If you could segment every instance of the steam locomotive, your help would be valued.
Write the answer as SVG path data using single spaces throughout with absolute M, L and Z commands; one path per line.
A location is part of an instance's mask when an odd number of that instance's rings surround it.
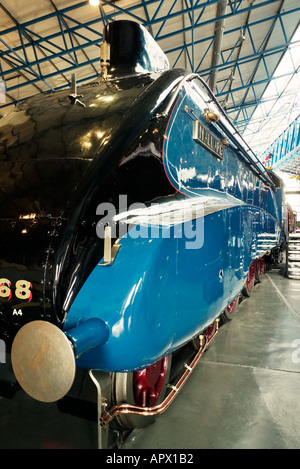
M 105 26 L 101 57 L 101 76 L 97 80 L 82 86 L 78 94 L 75 79 L 71 89 L 46 93 L 28 99 L 0 120 L 1 191 L 0 196 L 0 338 L 6 349 L 6 368 L 1 366 L 0 392 L 15 390 L 20 385 L 32 398 L 45 402 L 57 401 L 72 393 L 82 373 L 88 373 L 102 397 L 106 381 L 111 387 L 106 400 L 100 399 L 99 418 L 103 429 L 116 417 L 124 427 L 139 425 L 138 419 L 160 413 L 169 405 L 218 329 L 220 318 L 231 318 L 241 292 L 249 296 L 255 282 L 260 280 L 264 267 L 264 256 L 283 241 L 283 191 L 280 179 L 264 168 L 232 124 L 207 85 L 199 76 L 182 69 L 169 69 L 168 59 L 143 26 L 130 21 L 116 21 Z M 196 355 L 176 384 L 167 391 L 172 355 L 188 343 L 196 345 Z

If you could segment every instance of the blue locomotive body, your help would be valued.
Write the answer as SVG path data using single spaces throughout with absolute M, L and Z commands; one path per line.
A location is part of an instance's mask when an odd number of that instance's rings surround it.
M 74 377 L 74 367 L 112 372 L 131 372 L 149 368 L 206 330 L 239 295 L 248 279 L 250 270 L 270 250 L 283 241 L 282 218 L 282 189 L 277 178 L 266 171 L 237 132 L 207 86 L 198 76 L 182 70 L 169 70 L 165 56 L 152 41 L 145 29 L 132 22 L 120 21 L 107 26 L 106 39 L 111 45 L 111 57 L 107 77 L 81 88 L 82 99 L 63 91 L 44 98 L 35 98 L 15 113 L 15 132 L 10 131 L 13 121 L 4 117 L 0 123 L 2 135 L 1 160 L 4 191 L 1 195 L 1 246 L 13 248 L 1 251 L 0 276 L 0 333 L 12 355 L 13 368 L 19 382 L 28 393 L 41 400 L 56 400 L 68 392 Z M 66 384 L 59 386 L 66 374 L 64 367 L 59 374 L 49 357 L 52 347 L 60 352 L 71 372 Z M 54 389 L 49 390 L 51 377 L 50 368 L 54 375 Z M 50 329 L 43 329 L 40 322 L 51 323 Z
M 78 357 L 77 364 L 81 367 L 111 371 L 132 371 L 150 365 L 183 345 L 208 327 L 240 293 L 246 280 L 250 264 L 255 257 L 263 254 L 259 244 L 259 235 L 274 233 L 271 243 L 265 240 L 265 248 L 274 246 L 279 240 L 279 231 L 276 221 L 262 214 L 259 221 L 256 207 L 238 206 L 208 215 L 202 221 L 204 226 L 194 228 L 203 231 L 203 245 L 196 249 L 187 249 L 185 244 L 194 242 L 184 236 L 176 236 L 176 227 L 159 229 L 158 238 L 133 238 L 126 236 L 120 240 L 121 247 L 113 265 L 108 267 L 100 264 L 94 270 L 81 290 L 69 312 L 64 326 L 67 334 L 69 328 L 74 328 L 76 335 L 76 325 L 90 318 L 99 317 L 108 324 L 110 337 L 106 343 Z M 251 230 L 245 240 L 245 227 Z
M 133 371 L 150 365 L 179 348 L 209 326 L 240 293 L 246 281 L 251 263 L 279 244 L 282 240 L 281 217 L 281 189 L 274 190 L 267 182 L 268 174 L 261 169 L 261 174 L 254 172 L 249 162 L 239 155 L 236 145 L 226 127 L 219 129 L 216 123 L 210 131 L 205 120 L 205 111 L 209 98 L 197 76 L 189 80 L 184 79 L 169 115 L 161 151 L 166 176 L 176 191 L 176 196 L 170 196 L 149 208 L 130 209 L 118 219 L 127 219 L 132 228 L 118 242 L 120 249 L 113 264 L 107 267 L 101 258 L 78 295 L 68 314 L 64 327 L 65 332 L 90 318 L 99 317 L 109 326 L 109 341 L 76 359 L 79 366 L 110 371 Z M 202 142 L 195 133 L 195 124 L 203 128 Z M 227 137 L 226 147 L 222 142 Z

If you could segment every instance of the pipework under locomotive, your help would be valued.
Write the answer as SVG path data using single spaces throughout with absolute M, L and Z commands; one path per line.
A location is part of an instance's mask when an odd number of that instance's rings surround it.
M 167 58 L 144 27 L 131 21 L 116 21 L 105 27 L 101 78 L 75 89 L 52 92 L 30 98 L 0 120 L 0 219 L 0 338 L 6 345 L 8 367 L 2 377 L 0 392 L 14 391 L 17 382 L 33 398 L 45 402 L 58 401 L 72 391 L 77 374 L 84 370 L 110 382 L 114 388 L 110 413 L 101 407 L 101 423 L 106 426 L 115 415 L 123 426 L 133 426 L 132 414 L 151 415 L 162 412 L 172 401 L 177 391 L 172 388 L 164 401 L 164 394 L 170 371 L 172 354 L 191 341 L 197 341 L 198 352 L 189 367 L 193 368 L 210 340 L 217 332 L 219 317 L 231 317 L 241 292 L 248 295 L 262 274 L 265 254 L 280 245 L 283 239 L 282 189 L 279 179 L 264 168 L 232 124 L 206 84 L 199 76 L 180 69 L 170 69 Z M 181 388 L 190 373 L 188 367 L 176 387 Z

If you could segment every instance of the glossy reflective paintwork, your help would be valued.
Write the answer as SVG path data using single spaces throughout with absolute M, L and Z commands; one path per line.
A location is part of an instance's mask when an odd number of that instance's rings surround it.
M 135 225 L 119 242 L 121 247 L 113 266 L 103 267 L 100 262 L 91 274 L 76 299 L 68 315 L 64 327 L 66 331 L 79 321 L 84 321 L 96 313 L 108 324 L 110 335 L 107 344 L 84 355 L 78 361 L 78 366 L 113 371 L 134 370 L 152 363 L 183 345 L 211 323 L 240 292 L 245 282 L 251 262 L 280 243 L 282 235 L 280 221 L 282 198 L 282 189 L 276 190 L 268 174 L 252 156 L 240 151 L 234 129 L 222 115 L 220 123 L 207 124 L 203 116 L 205 108 L 210 105 L 211 98 L 199 81 L 182 77 L 181 85 L 169 99 L 173 106 L 165 105 L 169 113 L 158 116 L 157 127 L 163 136 L 163 141 L 157 147 L 161 154 L 166 176 L 177 195 L 160 200 L 160 207 L 168 203 L 168 211 L 162 209 L 159 227 L 148 210 L 126 213 L 123 217 Z M 201 120 L 203 124 L 224 147 L 223 158 L 219 159 L 193 137 L 195 119 Z M 182 208 L 190 203 L 196 211 L 202 203 L 200 218 L 185 222 L 179 221 L 180 203 Z M 177 236 L 178 231 L 191 234 L 200 233 L 201 240 Z M 176 211 L 176 222 L 170 222 L 169 213 Z M 226 136 L 229 144 L 223 143 Z M 99 296 L 106 299 L 99 302 Z
M 39 95 L 20 105 L 17 109 L 0 119 L 0 212 L 1 226 L 0 277 L 9 280 L 13 293 L 17 281 L 22 280 L 31 283 L 32 300 L 24 302 L 14 296 L 0 298 L 0 333 L 5 339 L 8 347 L 18 328 L 28 321 L 41 318 L 61 325 L 75 295 L 103 253 L 103 241 L 96 236 L 96 208 L 100 202 L 116 199 L 120 193 L 126 193 L 131 201 L 145 201 L 173 191 L 165 182 L 161 162 L 157 155 L 156 145 L 159 138 L 155 135 L 150 146 L 144 143 L 151 128 L 148 124 L 151 115 L 157 111 L 165 96 L 165 90 L 184 73 L 180 70 L 175 76 L 169 72 L 162 74 L 139 74 L 106 82 L 101 79 L 80 88 L 81 100 L 85 106 L 72 105 L 69 98 L 70 90 Z M 147 176 L 152 174 L 156 181 L 155 186 Z
M 112 42 L 111 68 L 107 81 L 99 80 L 79 88 L 81 104 L 72 105 L 68 90 L 36 97 L 21 105 L 15 112 L 0 119 L 0 215 L 1 225 L 0 278 L 8 279 L 11 284 L 0 287 L 0 330 L 8 345 L 12 341 L 16 332 L 24 323 L 37 319 L 47 320 L 59 326 L 76 341 L 76 327 L 88 319 L 98 318 L 105 322 L 110 335 L 105 345 L 81 355 L 77 362 L 79 367 L 124 371 L 146 366 L 179 347 L 209 325 L 236 296 L 243 287 L 251 261 L 279 243 L 281 234 L 280 208 L 281 192 L 276 190 L 266 171 L 237 142 L 225 117 L 209 128 L 219 142 L 229 133 L 230 141 L 224 148 L 224 159 L 219 159 L 192 137 L 195 117 L 203 122 L 203 108 L 212 98 L 194 88 L 194 80 L 183 70 L 168 70 L 164 54 L 151 42 L 144 29 L 131 22 L 119 22 L 106 28 L 106 39 Z M 126 194 L 128 206 L 136 202 L 144 203 L 146 213 L 152 201 L 158 203 L 163 215 L 158 224 L 152 220 L 149 236 L 141 236 L 145 211 L 117 217 L 117 228 L 121 229 L 123 223 L 129 224 L 129 233 L 119 241 L 121 247 L 113 264 L 109 266 L 98 265 L 103 261 L 103 239 L 96 235 L 102 220 L 96 208 L 105 202 L 119 209 L 119 195 Z M 188 205 L 188 216 L 180 219 L 182 207 Z M 21 279 L 25 286 L 21 286 L 23 298 L 15 286 Z M 170 208 L 175 218 L 171 222 L 166 207 Z M 129 61 L 123 63 L 124 47 Z M 198 236 L 192 248 L 193 233 Z M 90 343 L 89 337 L 83 337 L 83 343 Z M 119 236 L 116 231 L 111 242 Z
M 199 79 L 195 78 L 192 80 L 184 83 L 170 117 L 165 136 L 163 150 L 164 167 L 169 180 L 176 190 L 190 197 L 204 195 L 216 191 L 221 194 L 228 195 L 240 200 L 247 204 L 261 207 L 275 218 L 280 219 L 275 194 L 270 185 L 266 185 L 259 175 L 254 172 L 249 165 L 236 150 L 231 138 L 234 131 L 233 126 L 230 133 L 224 133 L 219 123 L 207 123 L 205 117 L 205 111 L 210 105 L 210 99 Z M 194 123 L 199 121 L 205 134 L 219 147 L 223 147 L 222 159 L 217 156 L 194 138 Z M 223 144 L 225 137 L 228 143 Z M 221 116 L 221 121 L 225 119 Z
M 121 248 L 112 267 L 97 266 L 89 277 L 75 301 L 68 315 L 65 325 L 66 330 L 77 324 L 78 320 L 83 321 L 95 315 L 105 321 L 109 328 L 109 339 L 107 344 L 81 356 L 77 366 L 111 371 L 134 370 L 155 362 L 161 357 L 177 349 L 209 325 L 241 291 L 252 259 L 261 255 L 262 238 L 259 236 L 262 225 L 267 235 L 263 242 L 270 247 L 278 243 L 279 230 L 275 220 L 257 212 L 256 208 L 245 206 L 240 206 L 210 214 L 202 219 L 198 227 L 194 219 L 190 227 L 186 222 L 183 234 L 176 237 L 176 231 L 181 231 L 182 225 L 160 228 L 156 237 L 142 237 L 138 226 L 135 239 L 130 233 L 120 241 Z M 196 232 L 201 233 L 201 239 L 196 239 Z M 270 243 L 270 233 L 274 237 Z
M 152 72 L 156 73 L 169 68 L 169 63 L 166 56 L 156 42 L 144 27 L 134 22 L 123 21 L 121 20 L 108 24 L 104 32 L 104 39 L 110 46 L 111 55 L 108 75 L 111 79 L 113 77 L 128 76 L 135 73 L 145 73 Z

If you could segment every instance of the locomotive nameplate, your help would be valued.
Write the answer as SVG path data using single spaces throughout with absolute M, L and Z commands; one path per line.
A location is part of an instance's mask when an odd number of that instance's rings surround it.
M 224 147 L 223 143 L 214 136 L 212 132 L 203 125 L 198 119 L 193 122 L 193 139 L 198 142 L 212 153 L 219 159 L 224 159 Z

